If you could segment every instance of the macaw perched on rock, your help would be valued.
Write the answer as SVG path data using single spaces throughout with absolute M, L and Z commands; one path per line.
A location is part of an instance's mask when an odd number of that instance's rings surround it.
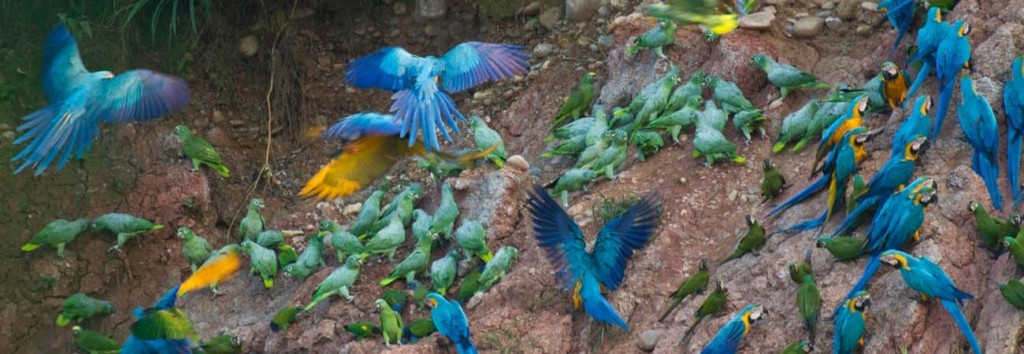
M 669 1 L 652 3 L 643 5 L 646 15 L 665 20 L 670 20 L 683 25 L 690 25 L 699 24 L 708 27 L 710 33 L 716 36 L 720 36 L 730 32 L 738 27 L 737 15 L 733 13 L 725 13 L 719 6 L 720 0 L 667 0 Z
M 940 266 L 926 257 L 914 257 L 902 251 L 893 249 L 882 253 L 880 260 L 885 263 L 895 267 L 899 270 L 907 286 L 919 292 L 924 299 L 937 298 L 952 317 L 967 339 L 974 353 L 983 353 L 969 323 L 960 308 L 964 300 L 970 300 L 975 297 L 959 289 Z
M 843 115 L 826 128 L 822 135 L 816 151 L 814 164 L 811 173 L 811 179 L 815 173 L 820 171 L 819 166 L 823 161 L 843 139 L 847 133 L 859 127 L 863 127 L 863 116 L 867 112 L 869 100 L 867 96 L 862 95 L 851 100 L 847 110 Z
M 775 86 L 780 88 L 781 95 L 780 100 L 784 100 L 793 89 L 799 88 L 826 89 L 831 86 L 826 83 L 820 82 L 814 75 L 802 71 L 794 66 L 786 64 L 781 64 L 764 54 L 755 54 L 750 58 L 751 62 L 761 68 L 767 75 L 769 81 Z
M 658 226 L 661 214 L 659 204 L 651 197 L 647 197 L 630 206 L 623 214 L 607 223 L 598 233 L 596 242 L 591 252 L 587 253 L 584 237 L 578 225 L 541 186 L 535 186 L 527 204 L 534 224 L 533 231 L 540 247 L 545 249 L 547 257 L 556 270 L 562 287 L 573 289 L 573 302 L 575 309 L 583 305 L 588 315 L 602 322 L 616 325 L 628 332 L 628 325 L 600 293 L 600 284 L 613 291 L 622 283 L 626 264 L 635 250 L 645 247 Z
M 763 316 L 767 315 L 767 311 L 763 306 L 756 304 L 747 304 L 739 313 L 723 326 L 712 340 L 701 352 L 701 354 L 733 354 L 738 351 L 741 340 L 749 334 L 752 325 L 759 321 Z
M 707 287 L 709 279 L 709 268 L 707 259 L 701 259 L 698 264 L 698 270 L 680 284 L 676 291 L 669 295 L 672 300 L 672 302 L 659 318 L 658 322 L 662 322 L 686 297 L 699 293 L 703 293 Z
M 965 20 L 961 19 L 954 24 L 950 33 L 944 37 L 935 54 L 936 68 L 936 75 L 939 81 L 940 89 L 940 94 L 938 102 L 938 109 L 934 127 L 929 139 L 935 140 L 941 130 L 942 125 L 950 104 L 957 79 L 962 69 L 968 68 L 971 57 L 971 47 L 968 36 L 970 32 L 970 27 Z M 961 88 L 961 92 L 974 91 Z
M 991 252 L 998 254 L 1002 252 L 1000 248 L 1005 237 L 1015 238 L 1021 230 L 1021 217 L 1015 213 L 1007 220 L 1002 220 L 997 217 L 991 216 L 987 210 L 979 202 L 971 200 L 968 204 L 968 211 L 972 213 L 976 224 L 976 228 L 986 248 Z
M 82 293 L 77 293 L 64 300 L 61 310 L 56 320 L 57 325 L 63 327 L 71 323 L 72 321 L 80 323 L 99 315 L 110 315 L 114 310 L 114 306 L 111 302 L 97 299 L 88 296 Z
M 1007 126 L 1007 165 L 1009 180 L 1015 206 L 1023 199 L 1020 188 L 1020 172 L 1022 145 L 1024 138 L 1024 57 L 1018 55 L 1012 64 L 1011 79 L 1006 82 L 1003 91 L 1003 100 Z
M 149 220 L 122 213 L 109 213 L 100 216 L 94 219 L 91 224 L 91 229 L 96 232 L 105 231 L 116 234 L 117 240 L 115 245 L 110 249 L 119 250 L 130 239 L 144 232 L 159 230 L 163 228 L 163 224 L 156 224 Z
M 349 290 L 358 278 L 360 268 L 363 262 L 357 255 L 351 255 L 343 265 L 332 271 L 332 273 L 322 280 L 312 295 L 312 300 L 302 311 L 309 311 L 322 301 L 326 300 L 335 295 L 343 297 L 350 302 L 354 299 Z
M 61 170 L 72 157 L 81 160 L 91 148 L 94 141 L 100 132 L 99 123 L 124 123 L 156 119 L 179 111 L 185 107 L 189 100 L 189 90 L 185 80 L 145 69 L 131 70 L 116 76 L 108 71 L 89 72 L 84 67 L 76 40 L 64 24 L 59 24 L 49 34 L 43 48 L 42 79 L 44 92 L 49 104 L 43 108 L 21 118 L 25 122 L 16 129 L 22 135 L 13 141 L 12 145 L 29 142 L 11 161 L 24 160 L 14 172 L 16 174 L 29 167 L 35 167 L 35 175 L 41 175 L 53 162 L 57 163 L 57 170 Z
M 827 237 L 819 238 L 816 243 L 816 247 L 821 248 L 825 248 L 836 258 L 841 261 L 846 261 L 856 259 L 862 254 L 867 239 L 847 236 L 839 237 Z
M 127 339 L 123 344 L 121 353 L 151 353 L 155 354 L 168 353 L 190 353 L 191 341 L 196 339 L 198 334 L 185 313 L 180 309 L 176 307 L 176 300 L 180 292 L 180 287 L 174 287 L 167 292 L 153 307 L 146 309 L 139 307 L 134 309 L 133 314 L 135 321 L 131 327 L 131 331 Z
M 816 333 L 816 326 L 821 307 L 821 297 L 820 292 L 812 274 L 803 274 L 800 286 L 796 294 L 796 304 L 800 314 L 804 322 L 809 335 L 809 340 L 813 343 Z
M 181 296 L 193 290 L 209 286 L 215 295 L 217 294 L 216 287 L 234 276 L 241 268 L 241 249 L 239 245 L 235 244 L 231 244 L 223 247 L 214 252 L 209 259 L 181 284 L 177 296 Z
M 814 119 L 816 113 L 824 104 L 814 97 L 805 103 L 800 109 L 792 112 L 784 118 L 775 144 L 772 149 L 773 153 L 778 153 L 784 149 L 786 145 L 803 136 Z
M 634 55 L 643 49 L 651 49 L 660 58 L 668 60 L 667 56 L 663 53 L 663 46 L 673 45 L 677 26 L 674 21 L 661 20 L 655 27 L 637 37 L 624 53 L 625 57 Z
M 853 354 L 858 347 L 862 347 L 864 343 L 864 334 L 866 327 L 866 310 L 871 302 L 870 295 L 864 291 L 859 291 L 844 301 L 836 310 L 834 321 L 833 354 Z
M 897 30 L 897 35 L 892 48 L 893 51 L 898 47 L 913 21 L 917 7 L 916 0 L 883 0 L 877 4 L 877 9 L 886 15 L 889 22 Z
M 903 103 L 907 98 L 910 83 L 909 74 L 894 63 L 890 62 L 884 62 L 881 67 L 882 87 L 882 96 L 892 111 L 898 107 L 902 107 Z M 905 1 L 912 2 L 915 0 L 890 0 L 893 1 Z M 911 13 L 911 20 L 914 14 Z
M 459 93 L 489 81 L 499 81 L 529 72 L 528 54 L 524 52 L 525 46 L 475 42 L 467 42 L 455 46 L 440 58 L 416 56 L 398 47 L 386 47 L 352 62 L 346 72 L 346 83 L 359 88 L 376 88 L 394 92 L 392 98 L 394 102 L 390 110 L 395 113 L 392 121 L 399 126 L 398 137 L 408 139 L 408 148 L 413 147 L 422 130 L 423 147 L 427 151 L 440 150 L 436 130 L 440 130 L 446 140 L 452 141 L 446 128 L 460 132 L 454 118 L 465 119 L 447 93 Z
M 229 170 L 225 165 L 220 155 L 209 142 L 201 137 L 197 136 L 187 127 L 183 125 L 179 125 L 175 127 L 175 132 L 181 144 L 185 156 L 192 160 L 193 167 L 193 171 L 197 171 L 202 163 L 218 173 L 223 177 L 229 177 Z
M 447 300 L 440 294 L 431 292 L 426 296 L 425 303 L 430 309 L 432 319 L 437 331 L 454 343 L 459 354 L 476 354 L 477 350 L 472 340 L 472 336 L 470 330 L 468 320 L 459 302 L 454 300 L 451 301 Z
M 100 333 L 84 329 L 79 326 L 73 326 L 72 331 L 75 341 L 76 347 L 85 352 L 91 354 L 115 354 L 121 352 L 121 345 L 112 339 Z
M 999 168 L 998 164 L 999 136 L 999 127 L 991 107 L 985 98 L 976 93 L 970 76 L 964 76 L 961 80 L 962 103 L 958 107 L 958 114 L 959 122 L 968 142 L 973 146 L 972 168 L 983 180 L 987 189 L 993 205 L 997 211 L 1001 211 L 1003 202 L 998 183 Z
M 924 25 L 918 31 L 916 37 L 916 50 L 907 62 L 907 67 L 919 62 L 921 63 L 921 67 L 911 86 L 908 90 L 907 97 L 912 97 L 924 82 L 930 74 L 932 69 L 936 67 L 936 54 L 941 43 L 952 30 L 951 26 L 947 23 L 942 22 L 942 18 L 941 11 L 937 8 L 933 7 L 928 10 Z
M 784 177 L 778 169 L 774 165 L 768 157 L 763 160 L 763 176 L 760 187 L 761 189 L 762 203 L 764 203 L 775 198 L 788 186 Z
M 562 105 L 556 115 L 555 121 L 552 125 L 552 129 L 559 128 L 567 119 L 578 120 L 591 105 L 593 101 L 595 93 L 594 86 L 594 81 L 597 77 L 597 74 L 593 72 L 587 72 L 582 78 L 576 90 L 566 97 Z
M 916 99 L 913 105 L 910 116 L 902 122 L 893 137 L 893 143 L 890 158 L 904 155 L 906 146 L 919 137 L 927 137 L 930 133 L 932 126 L 931 117 L 928 115 L 932 108 L 932 101 L 929 95 L 920 95 Z
M 64 249 L 67 244 L 74 240 L 77 235 L 89 228 L 89 219 L 81 218 L 70 222 L 63 219 L 54 220 L 49 223 L 41 230 L 34 235 L 26 244 L 21 247 L 22 251 L 27 252 L 35 250 L 44 245 L 56 248 L 57 256 L 64 259 Z

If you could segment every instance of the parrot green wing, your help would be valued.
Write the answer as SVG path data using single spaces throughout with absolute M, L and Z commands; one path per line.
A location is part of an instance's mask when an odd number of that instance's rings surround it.
M 176 308 L 171 309 L 150 311 L 132 325 L 131 332 L 136 338 L 143 340 L 157 340 L 161 339 L 172 340 L 179 340 L 193 338 L 197 333 L 184 312 Z
M 282 330 L 286 330 L 298 314 L 303 310 L 303 306 L 297 306 L 293 307 L 287 307 L 279 311 L 272 319 L 270 326 L 271 330 L 275 332 Z
M 121 348 L 120 344 L 112 339 L 102 334 L 75 326 L 73 330 L 76 346 L 80 349 L 91 354 L 115 354 L 120 352 Z

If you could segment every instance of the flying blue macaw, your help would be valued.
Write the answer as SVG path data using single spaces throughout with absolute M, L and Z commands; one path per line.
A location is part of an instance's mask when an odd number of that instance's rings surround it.
M 576 309 L 582 304 L 588 315 L 601 322 L 617 325 L 628 332 L 628 326 L 611 305 L 600 293 L 600 284 L 604 285 L 610 291 L 615 291 L 622 282 L 627 262 L 634 252 L 647 244 L 658 226 L 661 213 L 659 203 L 651 196 L 646 197 L 631 206 L 620 216 L 606 223 L 599 232 L 591 252 L 587 252 L 584 236 L 576 223 L 542 187 L 535 186 L 528 203 L 534 225 L 533 229 L 539 246 L 545 249 L 547 257 L 556 270 L 556 276 L 566 289 L 573 289 L 573 304 Z
M 971 56 L 971 48 L 968 36 L 971 27 L 962 19 L 954 23 L 952 31 L 942 40 L 935 55 L 936 64 L 935 68 L 940 87 L 940 93 L 935 123 L 932 133 L 929 137 L 933 142 L 941 131 L 942 124 L 946 115 L 960 71 L 968 67 Z
M 909 143 L 922 136 L 928 136 L 932 128 L 932 123 L 929 114 L 932 107 L 932 103 L 931 98 L 927 95 L 919 95 L 915 101 L 911 111 L 911 115 L 901 124 L 893 137 L 893 143 L 890 157 L 896 157 L 904 155 L 905 150 Z
M 898 268 L 906 285 L 920 293 L 924 299 L 931 298 L 937 298 L 949 313 L 967 339 L 974 353 L 983 353 L 977 340 L 966 318 L 960 308 L 964 300 L 970 300 L 975 297 L 957 288 L 955 284 L 939 265 L 926 257 L 915 257 L 899 250 L 890 250 L 882 253 L 880 261 Z
M 454 343 L 459 354 L 473 354 L 477 353 L 477 349 L 473 343 L 467 318 L 459 302 L 455 300 L 446 300 L 441 294 L 434 292 L 430 292 L 426 297 L 425 302 L 431 309 L 431 318 L 437 330 L 453 343 Z
M 865 266 L 863 274 L 844 299 L 849 299 L 865 288 L 873 275 L 878 269 L 880 265 L 879 257 L 884 251 L 901 248 L 912 239 L 919 240 L 919 228 L 923 225 L 926 207 L 937 201 L 937 182 L 930 178 L 920 177 L 898 192 L 891 195 L 881 207 L 877 209 L 867 231 L 867 241 L 864 245 L 861 254 L 871 255 Z
M 868 96 L 864 95 L 860 95 L 851 100 L 846 112 L 832 123 L 823 133 L 817 149 L 811 177 L 815 174 L 820 171 L 819 165 L 822 161 L 844 137 L 850 130 L 862 126 L 864 114 L 867 112 L 869 100 Z
M 916 168 L 916 162 L 927 141 L 926 136 L 922 135 L 904 145 L 902 155 L 893 155 L 879 171 L 869 180 L 861 194 L 851 196 L 856 202 L 856 207 L 848 213 L 838 228 L 834 231 L 830 237 L 835 237 L 848 234 L 863 222 L 865 217 L 873 214 L 880 203 L 885 201 L 893 192 L 909 182 Z
M 883 0 L 877 4 L 877 9 L 885 14 L 888 20 L 897 31 L 897 36 L 891 49 L 894 50 L 898 47 L 913 21 L 917 7 L 916 0 Z
M 751 326 L 768 313 L 761 305 L 755 304 L 748 304 L 718 331 L 716 335 L 712 340 L 701 352 L 701 354 L 733 354 L 737 352 L 741 340 L 750 332 Z
M 866 308 L 871 305 L 870 295 L 864 291 L 860 291 L 844 301 L 836 310 L 836 314 L 834 318 L 833 354 L 853 354 L 857 348 L 863 346 L 864 342 L 864 334 L 866 327 Z
M 445 128 L 450 128 L 456 133 L 460 132 L 454 118 L 465 119 L 447 93 L 459 93 L 489 81 L 496 81 L 527 73 L 529 69 L 525 47 L 517 45 L 471 42 L 456 45 L 441 58 L 416 56 L 398 47 L 386 47 L 352 62 L 346 73 L 346 81 L 357 88 L 375 88 L 392 91 L 394 102 L 389 112 L 395 112 L 394 121 L 400 124 L 400 137 L 408 139 L 408 146 L 413 147 L 421 130 L 427 151 L 440 150 L 435 129 L 440 130 L 447 142 L 452 140 Z
M 1015 205 L 1023 198 L 1020 192 L 1020 182 L 1019 178 L 1022 146 L 1022 139 L 1024 139 L 1024 57 L 1018 56 L 1013 60 L 1011 78 L 1004 86 L 1003 95 L 1004 110 L 1007 118 L 1008 131 L 1007 166 L 1009 178 Z
M 12 144 L 30 143 L 14 157 L 12 161 L 24 160 L 14 173 L 16 174 L 29 167 L 35 167 L 35 175 L 41 174 L 56 160 L 58 170 L 62 169 L 71 158 L 82 159 L 91 148 L 93 141 L 100 133 L 99 123 L 123 123 L 154 119 L 179 111 L 188 104 L 189 90 L 184 80 L 145 69 L 131 70 L 115 76 L 109 71 L 88 72 L 81 61 L 77 43 L 65 26 L 61 24 L 50 32 L 44 45 L 43 70 L 43 90 L 50 104 L 22 118 L 25 122 L 16 129 L 22 134 Z
M 983 180 L 989 193 L 993 205 L 996 210 L 1002 210 L 1002 197 L 998 184 L 998 160 L 999 138 L 998 125 L 991 107 L 985 98 L 977 94 L 969 75 L 961 79 L 962 102 L 958 107 L 958 114 L 959 122 L 968 142 L 973 146 L 974 150 L 972 157 L 972 168 Z
M 191 353 L 190 338 L 195 336 L 195 332 L 184 313 L 176 307 L 176 301 L 180 285 L 171 289 L 154 304 L 152 308 L 145 309 L 138 307 L 133 310 L 135 321 L 128 336 L 121 349 L 121 354 L 182 354 Z
M 932 69 L 936 67 L 936 53 L 940 44 L 952 30 L 949 24 L 942 22 L 941 10 L 933 6 L 929 10 L 923 26 L 918 30 L 916 38 L 916 50 L 906 64 L 906 68 L 917 62 L 923 63 L 908 92 L 907 97 L 912 97 L 924 82 L 930 74 Z

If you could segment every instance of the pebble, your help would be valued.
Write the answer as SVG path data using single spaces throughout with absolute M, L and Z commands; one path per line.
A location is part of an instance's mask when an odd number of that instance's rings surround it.
M 863 9 L 871 11 L 877 11 L 878 5 L 877 3 L 869 1 L 865 1 L 860 4 Z
M 606 18 L 610 16 L 611 14 L 611 9 L 606 5 L 604 5 L 598 8 L 598 16 L 602 18 Z
M 637 345 L 640 350 L 647 352 L 653 351 L 660 340 L 664 334 L 664 330 L 657 329 L 653 330 L 647 330 L 643 332 L 638 336 L 637 341 Z
M 342 213 L 345 215 L 353 215 L 359 213 L 361 210 L 362 205 L 361 201 L 356 203 L 345 206 Z
M 481 90 L 483 91 L 478 91 L 473 94 L 473 99 L 476 100 L 484 100 L 493 96 L 493 91 L 491 90 Z
M 241 54 L 246 57 L 252 57 L 257 53 L 259 48 L 259 44 L 257 39 L 254 35 L 250 35 L 241 39 L 239 46 L 239 50 Z
M 764 11 L 753 13 L 738 19 L 738 24 L 741 28 L 762 30 L 768 28 L 775 19 L 775 15 L 772 13 Z
M 599 48 L 598 48 L 597 44 L 591 43 L 590 45 L 589 43 L 588 49 L 592 52 L 597 52 Z
M 620 10 L 626 8 L 626 6 L 628 6 L 629 1 L 627 0 L 610 0 L 609 2 L 611 6 L 615 8 Z
M 762 9 L 763 12 L 774 14 L 778 13 L 777 12 L 777 8 L 774 6 L 767 6 Z
M 733 190 L 729 192 L 728 196 L 728 200 L 731 201 L 735 201 L 738 196 L 738 192 L 737 190 Z
M 519 155 L 514 155 L 509 157 L 506 162 L 506 166 L 511 167 L 518 169 L 522 171 L 530 171 L 530 166 L 523 156 Z
M 769 104 L 768 109 L 769 110 L 774 110 L 780 108 L 783 104 L 783 102 L 779 100 L 774 100 Z
M 530 3 L 523 7 L 520 11 L 521 15 L 525 17 L 531 17 L 535 16 L 539 14 L 541 9 L 541 4 L 538 0 Z
M 538 20 L 542 26 L 549 30 L 553 30 L 558 23 L 562 16 L 562 12 L 560 8 L 556 7 L 555 8 L 551 8 L 544 11 L 538 16 Z
M 15 140 L 16 133 L 13 131 L 6 131 L 2 133 L 0 133 L 0 142 L 6 142 L 4 143 Z
M 597 43 L 599 46 L 607 49 L 612 47 L 614 44 L 614 40 L 612 36 L 610 35 L 603 35 L 599 37 L 598 36 Z
M 840 27 L 843 21 L 839 18 L 834 16 L 830 16 L 825 19 L 825 23 L 828 28 L 834 30 Z
M 218 110 L 214 110 L 213 113 L 213 122 L 219 124 L 224 122 L 225 118 L 222 112 Z
M 543 58 L 549 56 L 555 49 L 555 45 L 548 43 L 539 43 L 533 50 L 533 55 L 538 58 Z
M 836 4 L 835 3 L 831 1 L 827 1 L 820 7 L 823 9 L 827 10 L 831 10 L 836 8 Z
M 794 24 L 792 31 L 792 35 L 799 37 L 813 37 L 823 32 L 825 23 L 825 20 L 819 17 L 806 17 L 799 20 Z
M 424 34 L 429 37 L 434 37 L 438 35 L 439 33 L 439 27 L 433 24 L 429 24 L 424 27 Z
M 408 12 L 408 6 L 406 3 L 402 2 L 396 2 L 393 6 L 393 11 L 396 16 L 403 16 L 407 14 Z
M 860 25 L 856 28 L 856 34 L 861 35 L 868 35 L 872 33 L 872 26 L 864 24 Z

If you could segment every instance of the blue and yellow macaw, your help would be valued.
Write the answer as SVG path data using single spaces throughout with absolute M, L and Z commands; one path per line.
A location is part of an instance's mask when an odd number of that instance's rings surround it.
M 545 249 L 547 257 L 556 270 L 556 275 L 564 287 L 573 289 L 573 304 L 576 309 L 582 304 L 588 315 L 601 322 L 617 325 L 628 332 L 628 326 L 611 305 L 600 293 L 601 283 L 612 292 L 621 284 L 628 259 L 632 256 L 634 251 L 644 247 L 649 241 L 658 226 L 661 214 L 659 205 L 652 196 L 646 197 L 632 205 L 620 216 L 606 223 L 599 232 L 591 252 L 587 252 L 584 236 L 576 223 L 542 187 L 535 186 L 528 203 L 534 225 L 533 229 L 539 246 Z
M 452 129 L 456 133 L 460 132 L 454 119 L 466 120 L 447 93 L 459 93 L 489 81 L 498 81 L 527 73 L 529 69 L 525 47 L 517 45 L 469 42 L 455 46 L 440 58 L 416 56 L 398 47 L 386 47 L 352 62 L 346 73 L 346 81 L 357 88 L 375 88 L 392 91 L 394 102 L 390 111 L 395 113 L 393 120 L 400 125 L 399 137 L 408 139 L 408 147 L 413 147 L 421 130 L 426 151 L 440 150 L 435 129 L 440 130 L 446 140 L 452 141 L 445 127 Z
M 942 22 L 942 17 L 940 9 L 933 7 L 929 9 L 928 14 L 925 19 L 925 24 L 918 30 L 916 38 L 916 50 L 906 64 L 905 67 L 909 67 L 917 62 L 921 62 L 921 66 L 908 92 L 907 97 L 912 97 L 924 82 L 930 74 L 932 69 L 936 67 L 936 53 L 940 44 L 952 30 L 949 24 Z
M 1022 139 L 1024 139 L 1024 57 L 1017 56 L 1012 65 L 1011 79 L 1004 85 L 1003 96 L 1004 109 L 1007 119 L 1008 130 L 1007 164 L 1009 178 L 1015 206 L 1023 198 L 1020 192 L 1020 182 L 1019 178 L 1022 146 Z
M 12 144 L 29 143 L 11 161 L 24 160 L 14 172 L 16 174 L 29 167 L 35 167 L 35 175 L 41 175 L 51 163 L 57 161 L 57 170 L 61 170 L 71 158 L 82 159 L 91 148 L 93 142 L 100 132 L 99 123 L 122 123 L 151 120 L 179 111 L 187 105 L 189 98 L 189 90 L 184 80 L 145 69 L 131 70 L 116 76 L 108 71 L 89 72 L 83 65 L 76 40 L 64 25 L 60 24 L 50 32 L 44 45 L 43 68 L 43 90 L 50 104 L 22 118 L 25 122 L 16 129 L 22 134 Z
M 755 304 L 748 304 L 743 309 L 721 328 L 712 340 L 701 352 L 701 354 L 733 354 L 737 352 L 740 342 L 745 336 L 749 334 L 752 325 L 762 318 L 768 312 L 761 305 Z
M 320 138 L 341 140 L 344 145 L 333 160 L 318 171 L 305 185 L 298 195 L 304 197 L 315 197 L 319 199 L 329 199 L 346 196 L 359 190 L 386 173 L 390 167 L 400 160 L 410 155 L 423 156 L 429 154 L 435 154 L 443 159 L 452 160 L 454 164 L 463 165 L 489 154 L 497 145 L 479 152 L 474 152 L 458 155 L 443 153 L 439 151 L 429 153 L 420 140 L 415 145 L 405 145 L 401 136 L 402 126 L 390 115 L 371 113 L 358 113 L 340 120 L 321 134 Z
M 898 107 L 902 106 L 904 101 L 910 96 L 907 96 L 910 83 L 909 78 L 909 74 L 894 63 L 890 62 L 886 62 L 882 64 L 881 71 L 882 82 L 881 89 L 881 94 L 891 110 L 895 110 Z
M 179 353 L 191 353 L 191 339 L 197 334 L 185 314 L 179 309 L 175 307 L 180 285 L 170 290 L 156 302 L 152 308 L 145 309 L 138 307 L 133 310 L 135 321 L 131 328 L 131 332 L 122 346 L 121 353 L 126 354 L 156 354 Z
M 851 100 L 846 112 L 832 123 L 822 134 L 816 153 L 811 178 L 820 170 L 819 165 L 822 161 L 844 137 L 848 132 L 863 125 L 863 116 L 866 112 L 868 108 L 869 98 L 865 95 L 861 95 Z
M 905 283 L 909 287 L 919 292 L 923 299 L 934 298 L 939 299 L 943 306 L 949 313 L 967 339 L 974 353 L 983 353 L 977 340 L 966 318 L 959 307 L 964 300 L 972 300 L 974 296 L 957 288 L 955 284 L 939 265 L 926 257 L 915 257 L 899 250 L 890 250 L 882 253 L 880 260 L 899 269 Z
M 836 309 L 836 314 L 834 318 L 833 354 L 853 354 L 857 348 L 863 346 L 864 342 L 864 334 L 866 327 L 866 310 L 870 303 L 870 295 L 865 291 L 861 291 L 843 301 L 842 305 Z
M 993 205 L 996 210 L 1002 210 L 1002 197 L 998 184 L 998 160 L 999 138 L 998 125 L 991 107 L 985 98 L 976 93 L 971 79 L 968 74 L 961 79 L 961 86 L 962 102 L 958 107 L 958 114 L 959 122 L 968 142 L 973 146 L 974 150 L 972 157 L 972 168 L 984 181 Z
M 890 157 L 894 157 L 903 155 L 908 144 L 919 137 L 927 137 L 931 131 L 932 127 L 931 117 L 929 115 L 932 105 L 931 98 L 927 95 L 919 95 L 915 101 L 911 111 L 911 115 L 901 124 L 893 137 L 893 143 Z
M 424 301 L 430 308 L 431 318 L 437 330 L 453 343 L 454 343 L 459 354 L 476 354 L 477 350 L 473 342 L 467 318 L 459 302 L 455 300 L 446 300 L 440 293 L 430 292 Z
M 939 81 L 940 93 L 935 124 L 929 139 L 934 141 L 939 134 L 950 103 L 959 74 L 962 69 L 968 68 L 971 57 L 971 48 L 968 36 L 971 27 L 962 19 L 954 23 L 952 32 L 946 36 L 940 44 L 935 55 L 936 69 L 936 75 Z
M 916 12 L 917 7 L 916 0 L 883 0 L 876 5 L 878 10 L 885 14 L 888 20 L 897 31 L 897 36 L 891 50 L 895 50 L 901 42 L 912 23 Z

